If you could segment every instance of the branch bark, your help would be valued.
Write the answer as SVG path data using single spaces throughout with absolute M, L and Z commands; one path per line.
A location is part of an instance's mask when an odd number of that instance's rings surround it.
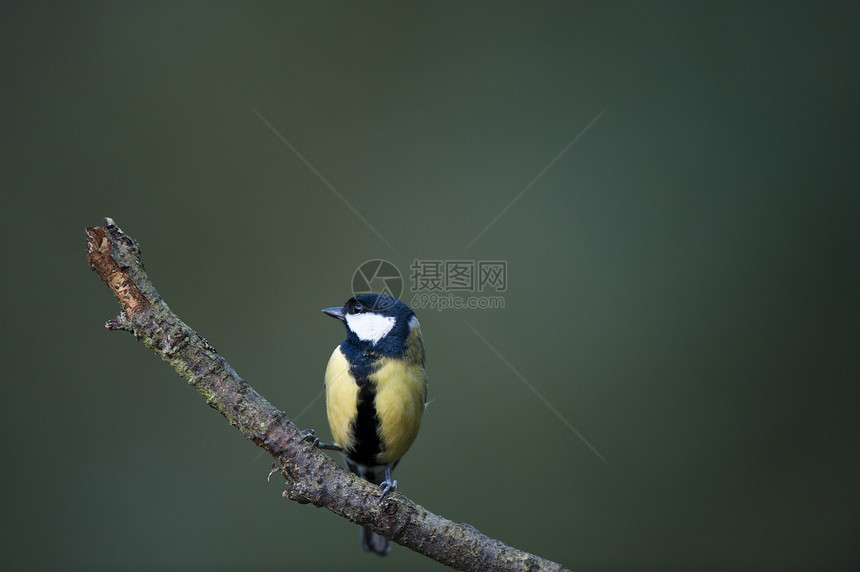
M 456 570 L 562 571 L 567 569 L 558 564 L 506 545 L 483 534 L 469 524 L 452 522 L 425 509 L 399 493 L 389 493 L 380 503 L 377 487 L 341 468 L 323 452 L 304 441 L 298 428 L 247 383 L 211 345 L 173 313 L 155 289 L 145 271 L 137 242 L 128 236 L 108 217 L 102 227 L 86 227 L 87 254 L 90 266 L 114 293 L 122 308 L 120 315 L 104 324 L 109 330 L 127 330 L 165 361 L 204 397 L 209 405 L 221 413 L 231 425 L 274 457 L 287 483 L 283 496 L 294 501 L 326 508 L 334 513 Z

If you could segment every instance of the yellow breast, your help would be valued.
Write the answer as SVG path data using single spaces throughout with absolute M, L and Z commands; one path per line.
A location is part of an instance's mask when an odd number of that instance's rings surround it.
M 382 357 L 379 368 L 369 377 L 376 386 L 375 408 L 379 422 L 378 434 L 382 444 L 381 452 L 377 457 L 379 464 L 391 464 L 399 460 L 413 443 L 418 433 L 425 406 L 426 382 L 424 369 L 421 364 L 405 360 L 396 360 Z
M 423 365 L 424 353 L 419 330 L 417 326 L 411 331 L 409 349 L 401 360 L 381 356 L 366 380 L 371 384 L 377 423 L 376 434 L 379 440 L 379 452 L 374 460 L 379 464 L 394 464 L 405 454 L 417 436 L 425 406 L 427 384 Z M 348 452 L 356 451 L 356 444 L 354 432 L 360 394 L 360 388 L 353 377 L 348 360 L 338 345 L 331 355 L 325 374 L 326 404 L 328 419 L 334 442 Z
M 334 442 L 345 450 L 351 450 L 354 444 L 351 425 L 357 413 L 358 387 L 351 375 L 348 362 L 338 346 L 334 349 L 327 366 L 325 374 L 326 407 L 329 424 Z

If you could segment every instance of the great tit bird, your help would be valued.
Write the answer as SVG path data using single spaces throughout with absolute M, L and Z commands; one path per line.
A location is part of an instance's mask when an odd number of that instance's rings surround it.
M 342 321 L 346 328 L 346 339 L 334 349 L 325 371 L 325 390 L 328 421 L 336 447 L 342 449 L 348 469 L 362 478 L 380 486 L 382 499 L 389 490 L 396 490 L 397 482 L 392 480 L 391 472 L 412 444 L 418 434 L 427 396 L 427 381 L 424 367 L 425 355 L 419 323 L 413 311 L 405 304 L 392 296 L 381 294 L 362 294 L 349 299 L 343 306 L 324 309 L 325 313 Z M 389 540 L 363 528 L 361 539 L 363 550 L 385 556 L 390 550 Z

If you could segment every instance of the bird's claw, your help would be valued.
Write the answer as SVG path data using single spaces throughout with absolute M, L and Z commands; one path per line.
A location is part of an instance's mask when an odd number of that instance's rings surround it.
M 305 442 L 310 442 L 312 447 L 319 448 L 320 443 L 320 439 L 315 436 L 315 429 L 308 429 L 301 431 L 300 430 L 301 440 Z
M 341 447 L 335 444 L 330 444 L 322 442 L 319 438 L 315 436 L 315 431 L 312 429 L 308 429 L 300 432 L 302 439 L 300 440 L 310 442 L 312 447 L 327 450 L 342 451 Z
M 302 441 L 308 441 L 316 438 L 315 435 L 315 430 L 313 429 L 309 429 L 305 430 L 301 430 L 299 433 L 301 436 Z
M 380 491 L 381 489 L 381 494 L 378 502 L 382 502 L 387 493 L 391 492 L 395 492 L 397 488 L 397 480 L 384 480 L 379 486 Z

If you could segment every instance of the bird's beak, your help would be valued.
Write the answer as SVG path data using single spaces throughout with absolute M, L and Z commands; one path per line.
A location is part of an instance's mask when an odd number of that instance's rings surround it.
M 328 308 L 321 310 L 326 314 L 333 317 L 343 321 L 344 319 L 343 307 L 331 307 L 333 308 Z

